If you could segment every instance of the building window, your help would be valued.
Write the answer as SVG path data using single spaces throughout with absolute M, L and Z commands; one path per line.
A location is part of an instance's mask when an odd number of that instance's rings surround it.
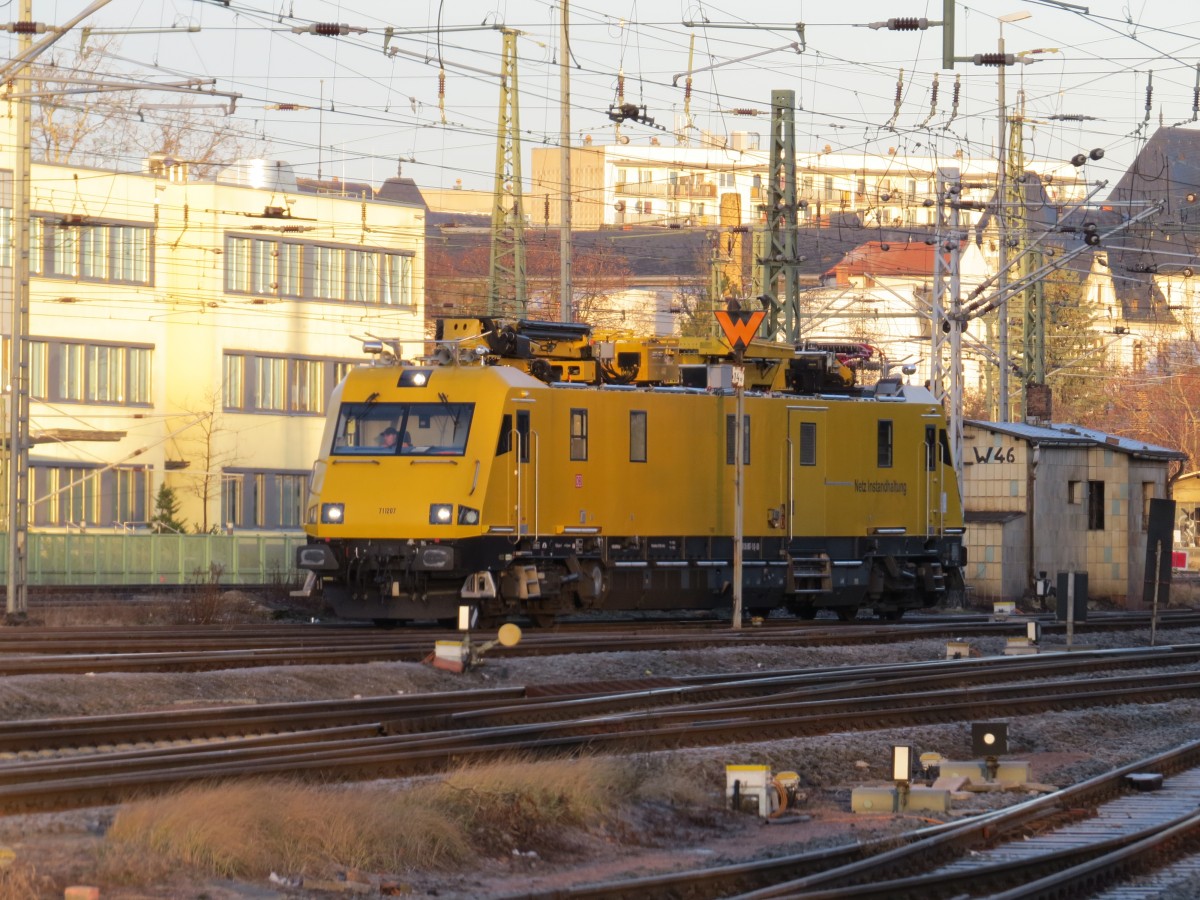
M 224 360 L 223 406 L 227 409 L 241 409 L 244 405 L 246 361 L 246 356 L 226 354 Z
M 412 257 L 408 255 L 385 253 L 380 255 L 380 289 L 379 302 L 385 305 L 404 306 L 412 306 Z
M 129 466 L 108 468 L 99 466 L 40 463 L 34 460 L 30 466 L 32 523 L 38 526 L 101 525 L 105 526 L 143 524 L 148 521 L 149 495 L 148 470 L 144 467 Z
M 800 425 L 800 440 L 799 461 L 801 466 L 815 466 L 817 462 L 817 423 L 801 423 Z
M 226 239 L 225 268 L 225 288 L 227 292 L 265 296 L 398 306 L 412 306 L 412 254 L 329 246 L 229 235 Z
M 124 398 L 125 377 L 124 364 L 124 348 L 108 346 L 87 346 L 85 352 L 87 371 L 87 398 L 88 402 L 111 403 L 121 403 Z
M 242 503 L 243 489 L 242 476 L 227 473 L 223 475 L 221 487 L 221 520 L 227 528 L 242 527 L 244 523 L 242 516 Z
M 586 461 L 588 457 L 588 412 L 584 409 L 570 409 L 570 460 L 575 461 Z
M 255 373 L 253 377 L 255 409 L 263 410 L 282 411 L 287 408 L 285 401 L 285 387 L 287 383 L 287 359 L 275 357 L 255 357 Z
M 40 275 L 44 273 L 44 256 L 43 249 L 45 245 L 45 223 L 41 217 L 33 217 L 30 219 L 29 240 L 30 251 L 29 258 L 29 270 L 31 275 Z
M 889 420 L 879 420 L 877 431 L 877 467 L 882 468 L 890 468 L 893 464 L 893 422 Z
M 1068 503 L 1072 505 L 1081 505 L 1083 501 L 1083 492 L 1082 487 L 1083 483 L 1080 481 L 1068 481 Z
M 50 246 L 46 246 L 46 218 L 35 217 L 31 220 L 30 243 L 30 274 L 44 274 L 50 277 L 76 278 L 113 283 L 150 284 L 150 230 L 149 226 L 95 223 L 91 224 L 51 224 L 50 229 Z
M 328 392 L 326 385 L 338 382 L 356 363 L 340 360 L 292 357 L 233 352 L 224 354 L 223 408 L 227 411 L 293 413 L 323 415 Z
M 271 530 L 300 528 L 302 524 L 302 512 L 307 503 L 307 490 L 308 472 L 237 469 L 226 469 L 223 475 L 221 496 L 222 504 L 221 511 L 222 521 L 229 527 Z
M 152 348 L 116 345 L 36 340 L 30 340 L 28 344 L 29 354 L 29 396 L 33 399 L 54 402 L 84 402 L 100 404 L 147 405 L 151 403 L 150 369 Z
M 281 296 L 290 297 L 303 297 L 303 282 L 302 273 L 303 253 L 301 245 L 283 242 L 277 246 L 276 270 L 277 274 L 278 292 Z
M 629 458 L 631 462 L 639 462 L 643 463 L 647 461 L 647 413 L 643 411 L 630 411 L 630 418 Z
M 731 465 L 735 464 L 734 453 L 735 455 L 736 415 L 726 415 L 726 464 Z M 744 465 L 749 465 L 751 460 L 751 439 L 750 416 L 743 415 L 743 437 L 742 460 Z
M 11 207 L 0 207 L 0 266 L 9 267 L 13 265 L 12 248 L 14 243 L 13 226 L 13 216 Z
M 344 277 L 344 252 L 339 248 L 319 246 L 313 248 L 312 295 L 316 299 L 337 300 L 343 299 Z
M 82 277 L 103 280 L 108 278 L 109 247 L 107 226 L 87 226 L 79 229 L 80 247 L 80 273 Z
M 1154 482 L 1141 482 L 1142 494 L 1142 517 L 1141 530 L 1147 533 L 1150 517 L 1151 501 L 1155 498 L 1156 486 Z
M 1105 530 L 1105 493 L 1103 481 L 1088 481 L 1088 530 L 1096 531 Z
M 324 388 L 324 371 L 326 364 L 319 360 L 296 360 L 293 364 L 293 377 L 289 380 L 290 408 L 296 411 L 319 413 L 323 411 L 323 402 L 326 395 Z

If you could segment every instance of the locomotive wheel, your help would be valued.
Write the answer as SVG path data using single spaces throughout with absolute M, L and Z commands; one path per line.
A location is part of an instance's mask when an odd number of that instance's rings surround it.
M 852 621 L 857 617 L 858 611 L 858 607 L 843 607 L 836 609 L 836 615 L 840 621 Z

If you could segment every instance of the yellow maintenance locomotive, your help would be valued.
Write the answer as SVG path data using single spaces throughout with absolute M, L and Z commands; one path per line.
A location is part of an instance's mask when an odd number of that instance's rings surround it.
M 712 339 L 642 339 L 596 333 L 585 325 L 482 319 L 443 320 L 425 361 L 405 364 L 376 345 L 376 364 L 355 368 L 332 393 L 322 449 L 311 476 L 306 545 L 297 550 L 297 563 L 340 616 L 387 622 L 423 619 L 456 621 L 460 605 L 473 607 L 484 622 L 520 614 L 542 624 L 581 610 L 728 609 L 734 572 L 736 403 L 729 346 Z M 857 345 L 806 347 L 751 342 L 745 353 L 742 593 L 745 612 L 760 616 L 781 605 L 802 618 L 827 608 L 848 619 L 865 606 L 886 618 L 931 605 L 963 584 L 962 509 L 941 406 L 927 389 L 885 377 L 872 387 L 856 386 L 853 367 L 871 349 Z

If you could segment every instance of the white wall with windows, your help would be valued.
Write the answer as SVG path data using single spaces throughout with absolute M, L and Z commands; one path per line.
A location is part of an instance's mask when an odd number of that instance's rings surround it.
M 128 530 L 150 520 L 160 484 L 172 486 L 188 529 L 293 529 L 301 526 L 309 466 L 317 455 L 329 391 L 351 366 L 365 361 L 360 344 L 366 335 L 398 342 L 404 355 L 418 355 L 424 338 L 424 216 L 422 206 L 302 192 L 288 193 L 209 181 L 181 181 L 161 175 L 35 164 L 30 193 L 29 354 L 31 522 L 32 528 Z M 0 287 L 4 380 L 8 384 L 8 324 L 13 302 L 12 138 L 0 126 Z

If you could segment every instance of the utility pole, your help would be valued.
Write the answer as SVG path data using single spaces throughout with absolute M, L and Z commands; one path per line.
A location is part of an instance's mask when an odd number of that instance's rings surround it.
M 13 80 L 14 92 L 25 99 L 16 99 L 15 157 L 13 193 L 14 236 L 8 379 L 9 430 L 8 439 L 8 542 L 6 612 L 8 616 L 25 616 L 27 612 L 27 548 L 29 509 L 28 454 L 29 450 L 28 341 L 29 321 L 29 209 L 31 190 L 31 117 L 27 61 L 16 72 Z M 18 25 L 18 59 L 26 59 L 32 48 L 32 0 L 22 0 Z
M 569 0 L 562 0 L 561 6 L 560 63 L 560 95 L 561 135 L 560 140 L 561 196 L 560 267 L 560 320 L 567 323 L 573 322 L 572 247 L 571 240 L 572 218 L 571 189 L 570 73 L 569 14 Z
M 491 244 L 488 315 L 524 315 L 527 303 L 526 263 L 521 155 L 516 45 L 517 31 L 501 28 L 503 39 L 495 176 L 491 232 Z

